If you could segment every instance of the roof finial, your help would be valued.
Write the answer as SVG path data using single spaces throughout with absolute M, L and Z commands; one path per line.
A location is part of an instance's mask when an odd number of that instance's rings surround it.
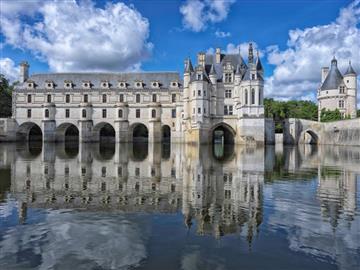
M 253 46 L 251 42 L 249 43 L 248 54 L 248 61 L 249 63 L 253 63 L 254 58 L 253 53 Z

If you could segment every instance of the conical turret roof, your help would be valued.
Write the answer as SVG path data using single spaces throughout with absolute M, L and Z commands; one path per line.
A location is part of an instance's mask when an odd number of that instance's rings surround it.
M 194 71 L 190 58 L 188 58 L 186 62 L 184 73 L 190 73 Z
M 351 75 L 349 74 L 353 75 L 356 75 L 356 73 L 353 68 L 351 64 L 351 61 L 349 61 L 349 65 L 344 75 Z
M 334 56 L 334 58 L 331 62 L 331 68 L 324 82 L 321 87 L 321 90 L 328 90 L 337 89 L 339 86 L 343 81 L 343 77 L 339 70 L 337 66 L 337 61 Z

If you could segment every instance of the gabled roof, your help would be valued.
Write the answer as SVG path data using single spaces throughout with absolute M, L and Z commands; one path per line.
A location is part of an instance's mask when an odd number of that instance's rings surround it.
M 323 90 L 328 90 L 337 89 L 343 81 L 343 77 L 339 70 L 337 66 L 337 60 L 334 58 L 331 62 L 331 68 L 325 80 L 320 89 Z

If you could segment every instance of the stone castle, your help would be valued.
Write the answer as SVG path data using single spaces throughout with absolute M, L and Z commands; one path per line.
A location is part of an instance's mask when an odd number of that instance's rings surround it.
M 129 142 L 139 138 L 146 139 L 150 142 L 160 142 L 166 140 L 189 143 L 210 143 L 217 140 L 227 143 L 246 143 L 251 142 L 264 144 L 267 122 L 264 117 L 264 89 L 263 68 L 259 56 L 255 57 L 251 42 L 248 49 L 248 59 L 247 64 L 240 54 L 223 54 L 218 47 L 214 54 L 198 53 L 197 63 L 194 67 L 190 59 L 186 59 L 183 80 L 177 72 L 106 73 L 57 73 L 29 75 L 29 65 L 24 61 L 20 67 L 20 83 L 15 89 L 13 99 L 13 115 L 17 140 L 27 140 L 39 136 L 44 141 L 62 141 L 71 136 L 78 136 L 80 142 L 99 141 L 103 136 L 113 137 L 116 142 Z
M 356 118 L 357 114 L 357 75 L 352 66 L 350 61 L 346 72 L 342 75 L 337 66 L 337 61 L 334 57 L 331 63 L 331 67 L 323 67 L 321 70 L 321 84 L 318 90 L 318 118 L 320 122 L 321 111 L 324 109 L 329 110 L 339 110 L 343 118 Z

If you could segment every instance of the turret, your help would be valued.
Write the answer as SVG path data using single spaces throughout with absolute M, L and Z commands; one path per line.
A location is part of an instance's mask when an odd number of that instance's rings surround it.
M 344 82 L 347 88 L 350 89 L 356 89 L 357 87 L 357 75 L 353 68 L 351 64 L 351 61 L 349 61 L 349 65 L 344 75 Z
M 185 60 L 184 78 L 184 86 L 185 88 L 189 86 L 191 75 L 192 72 L 194 71 L 193 68 L 190 58 L 189 58 Z
M 237 65 L 235 75 L 235 83 L 238 84 L 240 83 L 242 74 L 241 72 L 241 68 L 240 65 Z
M 26 81 L 28 79 L 29 75 L 29 65 L 27 61 L 23 61 L 22 63 L 21 61 L 20 68 L 20 83 L 22 83 Z
M 348 94 L 347 102 L 347 106 L 348 114 L 349 114 L 351 118 L 356 118 L 357 112 L 357 75 L 351 64 L 349 60 L 349 64 L 347 69 L 344 75 L 344 83 L 347 89 L 347 96 Z
M 256 68 L 257 72 L 263 77 L 263 69 L 259 55 L 259 54 L 258 50 L 257 53 Z
M 209 77 L 212 84 L 216 84 L 217 78 L 217 76 L 215 70 L 214 65 L 211 65 L 211 68 L 209 73 Z

